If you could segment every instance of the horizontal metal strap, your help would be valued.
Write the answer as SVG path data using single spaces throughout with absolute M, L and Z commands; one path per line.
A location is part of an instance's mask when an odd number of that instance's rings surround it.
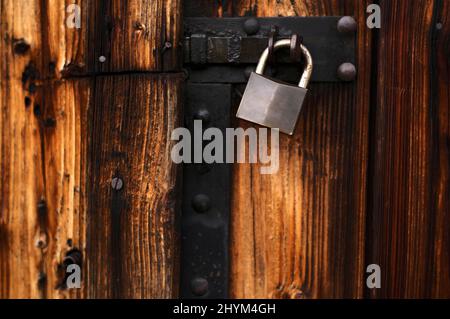
M 248 64 L 256 64 L 268 43 L 271 28 L 274 24 L 279 27 L 279 39 L 288 38 L 295 33 L 302 36 L 304 44 L 310 51 L 314 61 L 313 81 L 328 82 L 340 81 L 336 71 L 342 63 L 350 63 L 355 64 L 356 56 L 356 32 L 343 32 L 338 30 L 338 23 L 341 17 L 298 17 L 264 18 L 252 19 L 252 35 L 248 34 L 248 18 L 242 18 L 186 18 L 185 23 L 184 54 L 184 61 L 186 65 L 229 64 L 237 65 Z M 276 63 L 295 63 L 289 59 L 289 49 L 277 56 Z

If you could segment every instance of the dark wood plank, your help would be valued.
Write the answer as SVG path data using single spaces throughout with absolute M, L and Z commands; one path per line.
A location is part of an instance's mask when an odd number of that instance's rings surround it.
M 450 297 L 449 229 L 449 198 L 449 62 L 448 58 L 449 8 L 448 1 L 421 0 L 415 2 L 412 7 L 408 1 L 382 1 L 383 23 L 380 32 L 378 70 L 378 96 L 376 110 L 375 138 L 373 168 L 371 222 L 369 226 L 369 240 L 372 244 L 367 262 L 379 264 L 382 270 L 382 288 L 371 292 L 372 297 L 411 298 Z M 442 30 L 435 30 L 440 19 L 443 25 Z
M 170 157 L 171 144 L 170 135 L 172 130 L 180 125 L 181 110 L 179 97 L 183 78 L 178 75 L 126 75 L 110 77 L 98 77 L 96 84 L 96 94 L 91 116 L 92 120 L 89 153 L 90 173 L 88 192 L 89 196 L 88 243 L 88 296 L 98 298 L 168 298 L 176 295 L 177 288 L 178 239 L 175 232 L 178 172 Z M 112 189 L 112 180 L 115 176 L 123 180 L 123 188 L 119 190 Z
M 232 297 L 245 298 L 317 298 L 362 297 L 365 281 L 364 249 L 368 144 L 371 55 L 371 36 L 365 24 L 366 1 L 237 1 L 236 13 L 242 16 L 253 10 L 258 16 L 327 15 L 354 15 L 358 22 L 358 80 L 353 84 L 315 84 L 311 86 L 294 137 L 280 136 L 280 169 L 277 175 L 260 176 L 259 165 L 235 165 L 232 209 L 231 276 Z M 236 125 L 248 127 L 247 123 L 240 121 Z

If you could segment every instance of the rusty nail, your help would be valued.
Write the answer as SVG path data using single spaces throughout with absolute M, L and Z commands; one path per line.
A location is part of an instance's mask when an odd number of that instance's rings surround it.
M 356 31 L 357 29 L 357 25 L 356 21 L 353 17 L 349 16 L 343 16 L 338 22 L 337 28 L 339 32 L 344 33 L 352 33 Z
M 118 191 L 122 189 L 123 187 L 123 181 L 122 179 L 118 177 L 114 177 L 112 180 L 111 185 L 114 190 Z
M 344 63 L 340 65 L 337 72 L 338 77 L 343 81 L 347 81 L 348 82 L 352 81 L 356 78 L 357 72 L 355 65 L 351 63 Z
M 202 278 L 196 278 L 191 281 L 191 289 L 193 294 L 197 296 L 204 296 L 208 291 L 208 282 L 206 279 Z
M 195 196 L 192 201 L 192 207 L 199 213 L 204 213 L 208 211 L 211 207 L 211 204 L 210 199 L 207 195 L 201 194 L 199 194 Z
M 25 54 L 29 51 L 30 47 L 30 46 L 24 39 L 20 39 L 14 42 L 14 51 L 16 54 L 23 55 Z
M 244 27 L 243 25 L 244 30 L 247 34 L 248 35 L 254 35 L 259 32 L 260 26 L 258 20 L 255 18 L 248 18 L 244 23 Z

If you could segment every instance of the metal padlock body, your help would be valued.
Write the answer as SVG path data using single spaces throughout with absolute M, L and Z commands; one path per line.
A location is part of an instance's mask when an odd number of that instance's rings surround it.
M 292 135 L 294 131 L 302 106 L 307 90 L 296 86 L 286 84 L 253 72 L 249 80 L 239 108 L 237 113 L 237 117 L 260 125 L 272 128 L 278 128 L 281 132 Z
M 272 128 L 277 128 L 282 132 L 291 135 L 294 133 L 295 128 L 307 91 L 307 87 L 313 68 L 311 56 L 306 48 L 302 46 L 302 50 L 306 59 L 306 66 L 301 80 L 299 86 L 290 85 L 269 77 L 262 75 L 263 74 L 268 54 L 268 49 L 262 55 L 256 71 L 251 74 L 239 108 L 236 117 L 264 126 Z M 280 40 L 275 44 L 275 48 L 286 47 L 290 46 L 290 40 Z

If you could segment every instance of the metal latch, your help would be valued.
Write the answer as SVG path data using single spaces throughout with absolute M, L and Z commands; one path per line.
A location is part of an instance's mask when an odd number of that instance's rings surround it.
M 316 63 L 312 77 L 312 82 L 335 82 L 351 80 L 355 77 L 348 73 L 352 65 L 356 76 L 356 36 L 357 28 L 356 21 L 350 17 L 292 17 L 270 18 L 244 18 L 187 18 L 185 22 L 184 55 L 184 62 L 188 67 L 213 66 L 215 71 L 222 66 L 242 66 L 256 64 L 262 51 L 267 47 L 272 27 L 277 25 L 279 32 L 279 39 L 289 38 L 294 34 L 298 34 L 303 37 L 304 44 L 308 47 Z M 199 82 L 203 82 L 201 77 L 210 82 L 244 83 L 248 79 L 231 74 L 226 78 L 210 79 L 208 72 L 199 72 L 198 76 Z M 289 62 L 289 56 L 277 58 L 278 63 Z M 294 80 L 299 74 L 286 75 Z M 347 74 L 340 74 L 344 70 Z

